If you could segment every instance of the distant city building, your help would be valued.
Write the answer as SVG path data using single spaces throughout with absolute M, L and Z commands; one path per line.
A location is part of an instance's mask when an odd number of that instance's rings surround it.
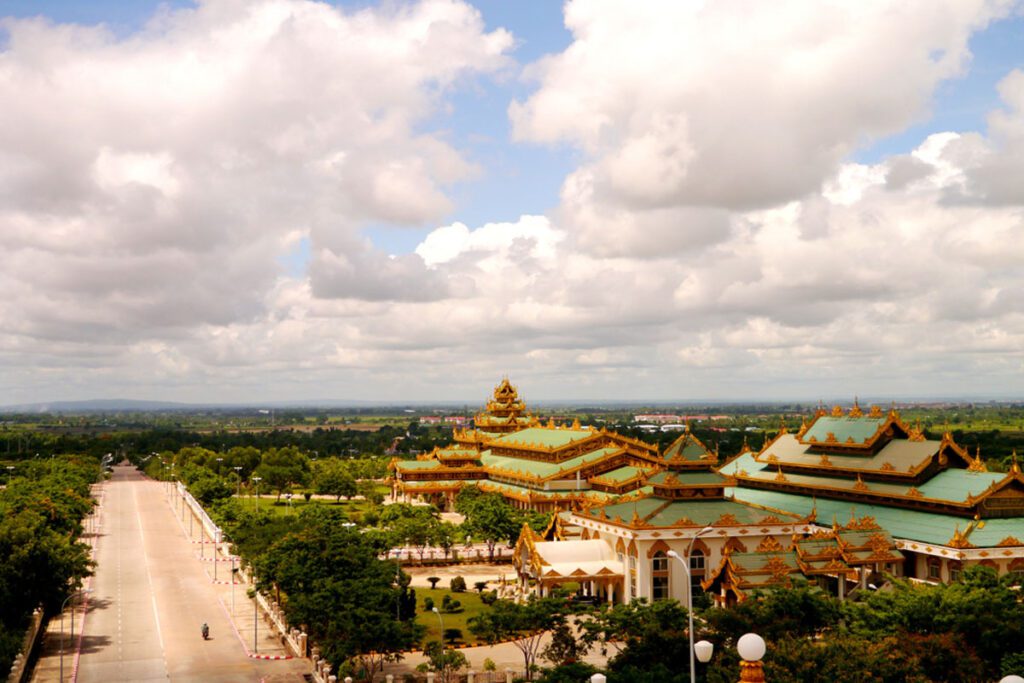
M 638 414 L 633 417 L 634 422 L 643 423 L 656 424 L 677 423 L 682 421 L 682 419 L 679 415 L 667 414 Z

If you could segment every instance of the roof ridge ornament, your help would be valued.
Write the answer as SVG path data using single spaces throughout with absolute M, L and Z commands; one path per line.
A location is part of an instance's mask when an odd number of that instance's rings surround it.
M 968 471 L 973 472 L 987 472 L 987 467 L 981 458 L 980 453 L 980 445 L 977 446 L 975 456 L 971 461 L 967 468 Z
M 854 402 L 852 407 L 849 412 L 849 417 L 854 417 L 858 418 L 863 416 L 863 412 L 860 406 L 859 407 L 858 397 L 855 396 Z

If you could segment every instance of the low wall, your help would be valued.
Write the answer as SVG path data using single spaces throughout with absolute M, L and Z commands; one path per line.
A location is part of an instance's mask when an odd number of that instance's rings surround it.
M 30 623 L 25 634 L 21 650 L 15 658 L 9 675 L 7 679 L 8 683 L 23 683 L 30 669 L 29 664 L 39 642 L 43 629 L 44 620 L 42 610 L 38 607 L 31 615 Z

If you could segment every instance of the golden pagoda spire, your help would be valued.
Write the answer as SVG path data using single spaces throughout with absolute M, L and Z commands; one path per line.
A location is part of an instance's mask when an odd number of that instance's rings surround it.
M 980 444 L 976 448 L 976 453 L 974 458 L 969 464 L 967 468 L 968 471 L 977 472 L 984 472 L 988 470 L 980 455 Z
M 788 433 L 785 422 L 784 416 L 780 416 L 780 426 L 779 437 Z
M 849 412 L 849 417 L 863 417 L 863 412 L 859 404 L 858 398 L 859 397 L 855 396 L 853 406 Z
M 1012 452 L 1012 461 L 1010 471 L 1010 473 L 1015 474 L 1020 474 L 1021 471 L 1018 463 L 1017 452 L 1015 447 Z

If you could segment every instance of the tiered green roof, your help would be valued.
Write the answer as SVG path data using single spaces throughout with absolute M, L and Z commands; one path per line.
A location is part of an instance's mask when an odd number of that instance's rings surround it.
M 591 479 L 591 481 L 605 481 L 611 483 L 620 483 L 632 480 L 645 473 L 645 470 L 634 466 L 624 466 L 601 474 Z
M 883 417 L 820 416 L 803 436 L 803 441 L 808 442 L 812 441 L 825 442 L 831 432 L 833 439 L 841 445 L 851 441 L 856 444 L 862 444 L 874 437 L 879 429 L 886 424 L 889 418 Z
M 782 522 L 795 523 L 801 519 L 795 515 L 765 510 L 740 502 L 729 500 L 672 500 L 648 495 L 589 509 L 585 515 L 596 518 L 620 519 L 630 523 L 637 519 L 643 527 L 707 526 L 712 525 L 750 525 L 768 523 L 778 524 Z
M 732 492 L 736 500 L 773 509 L 786 510 L 799 515 L 810 515 L 816 512 L 818 523 L 828 523 L 835 519 L 841 523 L 853 517 L 869 516 L 894 537 L 928 543 L 946 545 L 958 530 L 966 527 L 967 520 L 949 515 L 896 508 L 883 505 L 854 503 L 765 490 L 736 487 Z M 1020 531 L 1021 521 L 1014 521 L 1016 528 Z M 1003 522 L 1009 520 L 992 520 L 991 522 Z
M 531 427 L 500 436 L 492 440 L 491 444 L 496 446 L 507 445 L 515 446 L 524 444 L 535 445 L 555 449 L 560 448 L 580 440 L 591 437 L 596 433 L 592 430 L 574 429 L 555 429 L 539 427 Z
M 484 466 L 493 469 L 520 473 L 545 479 L 555 477 L 561 473 L 571 477 L 571 472 L 579 467 L 599 461 L 611 454 L 618 452 L 619 448 L 600 448 L 593 451 L 556 463 L 546 462 L 524 458 L 494 455 L 490 450 L 482 452 L 480 459 Z

